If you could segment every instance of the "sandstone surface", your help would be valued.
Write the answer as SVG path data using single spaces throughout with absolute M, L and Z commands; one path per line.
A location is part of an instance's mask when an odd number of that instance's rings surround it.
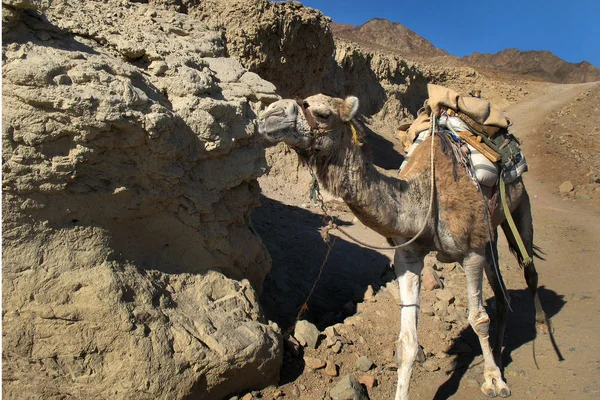
M 259 204 L 257 178 L 265 168 L 264 151 L 255 136 L 255 115 L 265 102 L 276 100 L 275 87 L 226 56 L 221 34 L 182 13 L 124 1 L 3 1 L 3 364 L 3 395 L 7 398 L 128 398 L 135 399 L 176 398 L 212 399 L 277 382 L 282 358 L 282 345 L 278 327 L 265 319 L 257 299 L 271 262 L 262 241 L 249 225 L 250 211 Z

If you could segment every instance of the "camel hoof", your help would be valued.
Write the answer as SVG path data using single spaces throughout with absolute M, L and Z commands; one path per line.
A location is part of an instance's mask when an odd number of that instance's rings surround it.
M 484 395 L 489 398 L 493 398 L 497 397 L 496 389 L 495 388 L 493 384 L 486 382 L 484 382 L 481 387 L 481 390 Z
M 498 396 L 504 398 L 508 398 L 511 394 L 511 392 L 508 386 L 504 381 L 500 380 L 495 382 L 496 390 Z

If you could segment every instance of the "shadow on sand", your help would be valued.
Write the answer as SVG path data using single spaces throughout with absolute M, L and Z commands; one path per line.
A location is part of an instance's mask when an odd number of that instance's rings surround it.
M 327 252 L 327 247 L 319 233 L 319 229 L 324 225 L 321 216 L 303 208 L 287 205 L 263 196 L 261 200 L 263 206 L 255 210 L 252 217 L 254 226 L 262 238 L 272 258 L 272 268 L 265 280 L 264 288 L 260 301 L 268 318 L 276 322 L 285 330 L 294 324 L 298 311 L 305 301 L 316 279 Z M 380 286 L 384 284 L 382 276 L 389 263 L 389 259 L 379 253 L 343 239 L 337 238 L 315 289 L 303 318 L 315 323 L 322 329 L 327 326 L 341 321 L 344 317 L 342 310 L 344 306 L 366 290 L 368 285 Z
M 512 301 L 513 312 L 509 312 L 502 356 L 503 367 L 509 366 L 512 361 L 511 353 L 523 345 L 532 341 L 536 338 L 535 315 L 533 300 L 528 289 L 508 290 Z M 482 354 L 478 338 L 469 325 L 462 332 L 449 351 L 450 354 L 456 354 L 455 369 L 449 373 L 449 378 L 439 388 L 434 396 L 435 400 L 447 399 L 452 395 L 456 394 L 461 380 L 476 357 Z M 563 296 L 542 286 L 539 290 L 540 298 L 547 316 L 551 318 L 559 312 L 566 303 Z M 495 312 L 492 305 L 493 301 L 489 298 L 486 309 L 492 321 L 491 326 L 490 338 L 495 338 Z M 465 353 L 460 350 L 464 343 L 468 344 L 474 351 Z M 548 335 L 538 335 L 537 340 L 549 340 Z

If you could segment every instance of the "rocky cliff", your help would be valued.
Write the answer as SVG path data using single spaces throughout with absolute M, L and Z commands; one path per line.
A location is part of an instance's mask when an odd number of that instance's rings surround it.
M 272 2 L 268 0 L 205 0 L 188 6 L 189 14 L 216 28 L 222 29 L 228 54 L 236 58 L 248 69 L 258 74 L 276 85 L 278 93 L 286 97 L 307 96 L 321 90 L 321 81 L 324 73 L 330 64 L 334 51 L 334 41 L 329 25 L 330 20 L 319 11 L 303 6 L 298 2 Z
M 569 63 L 556 56 L 549 51 L 521 51 L 517 49 L 507 49 L 495 54 L 483 53 L 474 53 L 469 56 L 463 57 L 464 61 L 476 68 L 504 72 L 555 83 L 580 83 L 600 81 L 600 69 L 585 61 L 578 63 Z
M 248 222 L 251 209 L 259 205 L 257 179 L 265 166 L 264 151 L 255 138 L 255 115 L 262 103 L 276 100 L 275 87 L 226 56 L 221 34 L 183 14 L 128 2 L 3 0 L 3 255 L 3 393 L 6 398 L 44 398 L 214 399 L 277 382 L 282 353 L 278 328 L 264 319 L 257 297 L 270 266 L 270 256 Z

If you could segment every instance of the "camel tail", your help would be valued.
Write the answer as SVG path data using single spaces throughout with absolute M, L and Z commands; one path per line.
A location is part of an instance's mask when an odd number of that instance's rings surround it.
M 533 247 L 533 256 L 541 260 L 546 260 L 546 258 L 544 257 L 546 254 L 540 247 L 534 244 Z
M 509 242 L 509 249 L 510 251 L 517 260 L 520 266 L 523 267 L 523 258 L 519 251 L 518 247 L 511 242 Z M 532 247 L 533 248 L 532 252 L 532 256 L 536 258 L 544 261 L 546 260 L 545 256 L 546 254 L 543 250 L 543 249 L 538 246 L 534 244 Z

